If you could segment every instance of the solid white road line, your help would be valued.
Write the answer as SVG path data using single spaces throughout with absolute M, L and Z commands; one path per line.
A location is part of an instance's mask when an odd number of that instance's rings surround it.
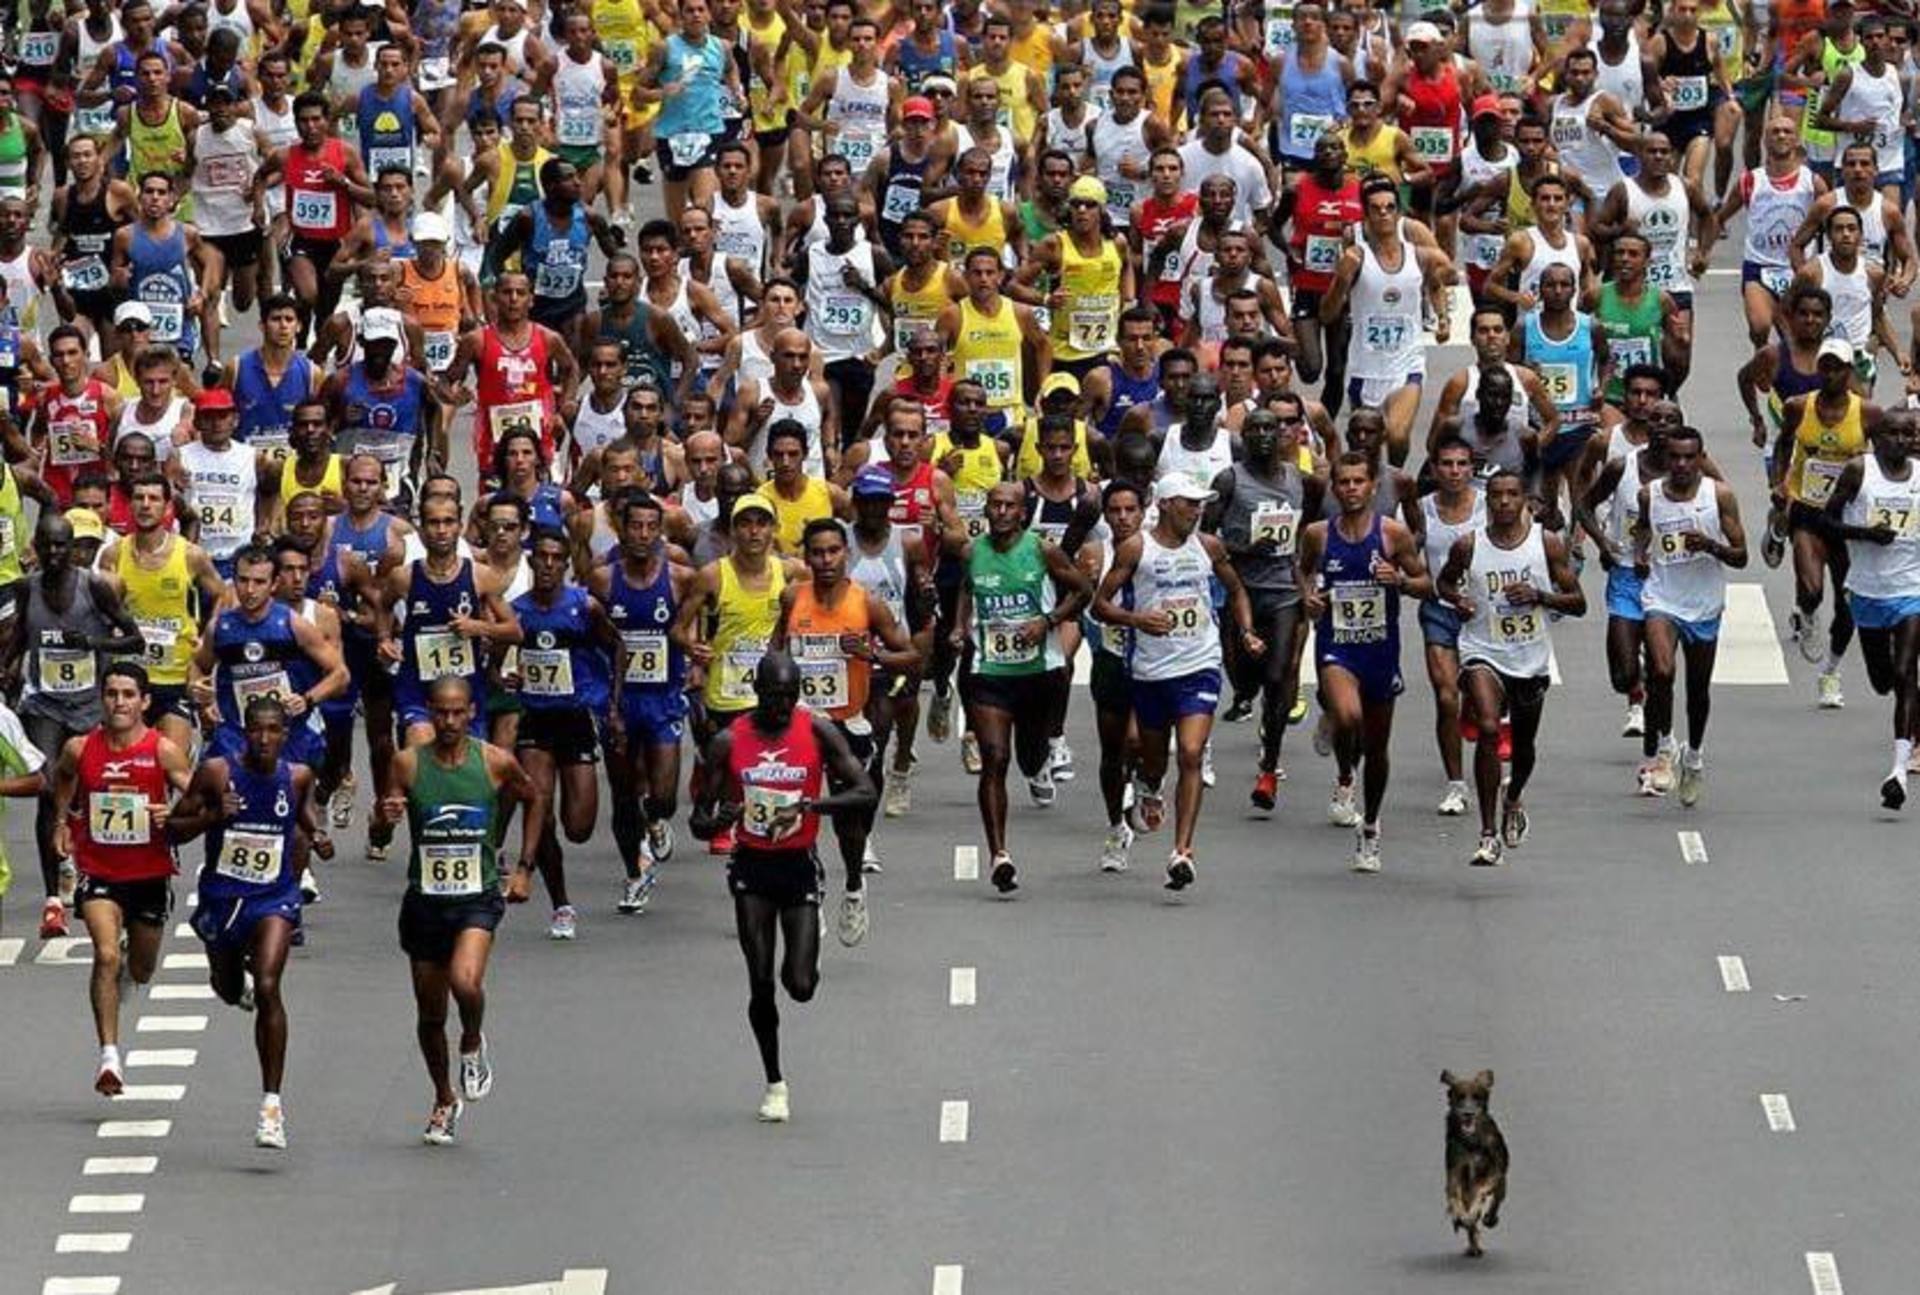
M 945 1100 L 941 1105 L 939 1128 L 939 1142 L 944 1143 L 965 1143 L 969 1137 L 970 1103 L 964 1100 Z
M 1830 1252 L 1807 1252 L 1805 1256 L 1809 1278 L 1815 1295 L 1843 1295 L 1843 1290 L 1834 1255 Z
M 83 1253 L 114 1254 L 127 1252 L 131 1247 L 132 1233 L 62 1233 L 56 1239 L 56 1254 Z
M 974 1006 L 977 1000 L 977 973 L 974 967 L 955 967 L 950 969 L 949 988 L 949 1002 L 951 1006 Z
M 144 1194 L 138 1193 L 95 1195 L 86 1194 L 76 1195 L 71 1198 L 68 1209 L 70 1214 L 139 1214 L 144 1208 Z
M 203 1015 L 186 1015 L 182 1016 L 148 1016 L 140 1018 L 135 1024 L 136 1033 L 195 1033 L 205 1031 L 209 1019 Z
M 977 881 L 979 877 L 979 847 L 970 845 L 954 847 L 953 877 L 955 881 L 970 882 Z
M 163 1138 L 169 1135 L 171 1130 L 171 1121 L 166 1119 L 152 1120 L 107 1120 L 100 1123 L 97 1130 L 97 1137 L 104 1139 L 152 1138 Z
M 197 1060 L 197 1050 L 190 1048 L 175 1049 L 132 1049 L 125 1054 L 124 1064 L 127 1068 L 146 1067 L 183 1068 L 194 1066 Z
M 158 1156 L 108 1157 L 90 1157 L 84 1162 L 82 1171 L 84 1176 L 134 1175 L 150 1175 L 157 1169 Z
M 207 955 L 203 952 L 184 952 L 164 955 L 161 970 L 207 970 L 209 965 Z
M 174 938 L 185 940 L 197 938 L 190 923 L 183 922 L 176 925 L 173 932 Z
M 87 1276 L 83 1277 L 59 1277 L 46 1279 L 41 1289 L 41 1295 L 118 1295 L 122 1280 L 117 1276 Z
M 1771 1132 L 1796 1132 L 1796 1126 L 1788 1098 L 1784 1093 L 1762 1093 L 1760 1100 Z
M 1709 858 L 1702 835 L 1699 831 L 1683 830 L 1677 832 L 1678 843 L 1683 862 L 1691 865 L 1706 864 Z
M 1717 960 L 1724 988 L 1729 993 L 1750 991 L 1751 987 L 1743 959 L 1736 955 L 1720 955 Z
M 149 986 L 147 995 L 150 999 L 158 1001 L 197 1001 L 212 1000 L 218 997 L 210 984 L 154 984 Z
M 126 1085 L 121 1092 L 110 1099 L 116 1102 L 175 1102 L 183 1099 L 186 1092 L 186 1084 L 153 1084 L 149 1085 Z
M 65 965 L 90 966 L 92 949 L 90 937 L 60 937 L 44 942 L 34 959 L 35 964 L 52 966 Z
M 935 1266 L 932 1289 L 933 1295 L 963 1295 L 964 1269 L 960 1264 Z
M 24 948 L 25 941 L 21 938 L 0 939 L 0 967 L 10 966 L 14 965 Z
M 1777 631 L 1762 586 L 1753 582 L 1729 582 L 1726 591 L 1726 603 L 1712 681 L 1715 685 L 1786 685 L 1789 679 Z

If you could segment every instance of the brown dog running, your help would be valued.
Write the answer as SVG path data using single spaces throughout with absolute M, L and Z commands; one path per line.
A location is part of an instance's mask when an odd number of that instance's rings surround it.
M 1487 1106 L 1495 1075 L 1486 1069 L 1467 1079 L 1456 1078 L 1450 1070 L 1442 1070 L 1441 1081 L 1448 1091 L 1446 1140 L 1447 1205 L 1454 1230 L 1468 1232 L 1467 1256 L 1480 1257 L 1483 1253 L 1479 1238 L 1480 1227 L 1497 1228 L 1500 1208 L 1505 1196 L 1509 1157 L 1505 1141 Z

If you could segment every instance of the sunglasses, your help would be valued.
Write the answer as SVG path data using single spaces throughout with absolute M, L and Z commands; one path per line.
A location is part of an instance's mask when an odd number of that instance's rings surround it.
M 143 332 L 151 330 L 151 325 L 137 322 L 124 322 L 116 325 L 116 332 Z
M 1101 204 L 1091 199 L 1079 198 L 1074 198 L 1069 200 L 1068 205 L 1073 208 L 1098 208 Z

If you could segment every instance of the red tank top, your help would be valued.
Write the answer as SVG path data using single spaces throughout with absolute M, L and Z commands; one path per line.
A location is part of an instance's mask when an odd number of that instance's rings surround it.
M 1450 132 L 1452 143 L 1449 162 L 1439 170 L 1449 169 L 1457 162 L 1460 146 L 1460 127 L 1462 104 L 1459 82 L 1455 67 L 1450 62 L 1442 65 L 1438 75 L 1430 79 L 1423 76 L 1416 67 L 1410 67 L 1405 82 L 1405 92 L 1414 104 L 1413 112 L 1401 116 L 1400 126 L 1410 132 L 1416 127 L 1444 127 Z
M 47 441 L 46 453 L 41 475 L 55 495 L 63 510 L 71 505 L 74 484 L 78 477 L 90 471 L 107 476 L 107 464 L 102 454 L 83 451 L 74 447 L 72 438 L 75 432 L 93 437 L 98 446 L 106 447 L 110 442 L 105 383 L 90 377 L 78 396 L 69 396 L 56 385 L 43 395 Z
M 131 882 L 171 876 L 176 871 L 173 855 L 162 830 L 152 824 L 149 806 L 167 801 L 169 784 L 158 758 L 159 732 L 149 728 L 141 739 L 122 751 L 111 750 L 103 728 L 95 728 L 86 736 L 77 764 L 76 822 L 72 832 L 76 865 L 81 873 L 104 881 Z
M 796 706 L 785 734 L 768 739 L 754 726 L 752 712 L 737 717 L 731 724 L 732 744 L 729 769 L 741 791 L 744 807 L 737 833 L 738 842 L 753 849 L 771 851 L 804 851 L 813 848 L 819 825 L 818 814 L 803 814 L 797 828 L 776 840 L 764 834 L 775 808 L 803 799 L 818 799 L 824 782 L 823 762 L 813 730 L 813 713 L 803 706 Z
M 912 473 L 902 482 L 895 473 L 895 499 L 890 514 L 890 520 L 896 524 L 918 526 L 934 512 L 933 464 L 923 461 L 917 465 Z
M 952 377 L 943 375 L 932 393 L 923 392 L 915 385 L 911 372 L 895 381 L 893 394 L 918 403 L 925 409 L 925 428 L 928 439 L 948 433 L 951 425 L 950 404 L 953 381 Z
M 329 137 L 317 152 L 309 152 L 302 143 L 296 142 L 287 148 L 284 169 L 288 218 L 294 236 L 320 241 L 338 242 L 350 231 L 354 213 L 352 200 L 344 184 L 329 183 L 322 178 L 324 166 L 344 174 L 347 156 L 345 146 L 338 137 Z
M 554 395 L 549 372 L 549 357 L 542 330 L 531 324 L 528 345 L 517 349 L 505 345 L 496 326 L 484 327 L 477 365 L 477 391 L 474 427 L 476 455 L 483 475 L 493 475 L 493 448 L 497 437 L 513 426 L 528 425 L 539 433 L 543 451 L 550 460 L 553 453 L 551 418 L 554 407 Z
M 1198 191 L 1184 191 L 1168 204 L 1151 195 L 1140 203 L 1134 220 L 1143 240 L 1143 245 L 1149 248 L 1176 224 L 1198 219 Z M 1161 274 L 1149 287 L 1149 299 L 1156 304 L 1171 307 L 1178 307 L 1181 284 L 1177 258 L 1170 257 L 1166 263 L 1169 269 Z
M 1297 182 L 1289 243 L 1297 259 L 1292 274 L 1294 286 L 1301 291 L 1324 292 L 1331 286 L 1333 270 L 1344 247 L 1344 232 L 1360 225 L 1362 214 L 1359 179 L 1352 177 L 1337 191 L 1319 185 L 1311 173 L 1304 173 Z

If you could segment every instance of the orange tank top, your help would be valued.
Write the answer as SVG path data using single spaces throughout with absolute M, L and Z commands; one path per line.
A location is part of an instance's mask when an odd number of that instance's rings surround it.
M 841 648 L 841 636 L 850 634 L 866 638 L 871 632 L 868 601 L 861 586 L 848 582 L 837 606 L 830 609 L 816 597 L 812 583 L 798 585 L 788 619 L 789 649 L 801 672 L 802 703 L 839 721 L 863 712 L 867 699 L 871 666 L 866 659 L 849 657 Z

